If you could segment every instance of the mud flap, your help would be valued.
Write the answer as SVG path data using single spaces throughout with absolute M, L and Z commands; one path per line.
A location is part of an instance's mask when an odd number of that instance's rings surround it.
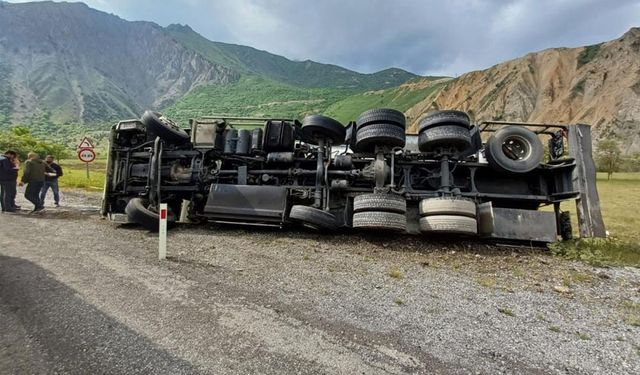
M 479 235 L 484 238 L 492 239 L 522 241 L 554 243 L 557 239 L 557 230 L 555 213 L 532 210 L 501 208 L 492 207 L 491 201 L 483 204 L 478 205 L 478 225 Z

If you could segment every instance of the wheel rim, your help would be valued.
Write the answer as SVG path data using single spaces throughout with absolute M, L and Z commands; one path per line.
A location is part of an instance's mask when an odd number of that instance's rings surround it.
M 159 119 L 161 123 L 175 130 L 180 130 L 179 126 L 178 126 L 171 120 L 163 116 L 159 116 L 158 120 Z
M 506 137 L 502 144 L 502 148 L 503 152 L 509 159 L 517 161 L 527 159 L 531 154 L 531 146 L 529 142 L 524 138 L 520 136 L 516 135 L 511 135 Z

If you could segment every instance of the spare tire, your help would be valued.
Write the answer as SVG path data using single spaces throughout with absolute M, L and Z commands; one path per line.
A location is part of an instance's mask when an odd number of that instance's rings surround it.
M 423 152 L 433 151 L 438 148 L 454 148 L 460 151 L 468 150 L 472 145 L 471 135 L 470 134 L 469 129 L 458 125 L 442 125 L 428 128 L 420 132 L 418 138 L 418 142 L 419 150 Z
M 392 124 L 372 124 L 358 130 L 356 134 L 356 143 L 355 145 L 358 152 L 373 152 L 376 146 L 386 146 L 391 148 L 396 147 L 404 147 L 406 140 L 405 129 Z
M 146 127 L 148 131 L 153 133 L 165 141 L 172 144 L 181 144 L 190 140 L 189 134 L 178 126 L 172 121 L 159 113 L 148 110 L 142 116 L 141 121 Z
M 374 109 L 366 111 L 361 114 L 356 121 L 357 128 L 359 129 L 367 125 L 374 124 L 392 124 L 405 129 L 406 125 L 406 119 L 403 113 L 393 109 L 389 109 L 384 108 L 380 109 Z
M 329 212 L 318 209 L 313 207 L 301 205 L 293 205 L 289 214 L 289 218 L 295 221 L 301 222 L 305 226 L 316 230 L 325 231 L 334 231 L 338 229 L 335 216 Z
M 125 208 L 125 212 L 129 221 L 138 224 L 151 231 L 159 231 L 159 216 L 158 212 L 151 208 L 148 201 L 137 196 L 129 201 Z M 169 208 L 167 218 L 168 223 L 173 224 L 176 220 L 175 216 Z
M 344 143 L 346 135 L 346 129 L 340 122 L 328 117 L 320 115 L 307 115 L 302 122 L 302 130 L 306 138 L 309 139 L 311 144 L 317 144 L 318 139 L 330 139 L 333 145 L 339 145 Z
M 470 126 L 470 119 L 468 115 L 464 112 L 455 110 L 442 110 L 428 113 L 419 123 L 419 132 L 438 125 L 447 124 L 453 125 L 453 124 L 461 126 L 468 129 Z
M 485 147 L 485 155 L 490 166 L 496 171 L 508 173 L 527 173 L 538 167 L 543 159 L 544 151 L 542 143 L 536 134 L 529 129 L 519 126 L 507 126 L 496 131 L 488 140 Z

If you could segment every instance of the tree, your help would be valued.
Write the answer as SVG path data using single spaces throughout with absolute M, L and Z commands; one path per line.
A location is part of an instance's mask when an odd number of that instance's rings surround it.
M 49 154 L 53 155 L 58 159 L 66 157 L 70 154 L 69 148 L 64 145 L 40 139 L 33 136 L 28 128 L 23 126 L 15 126 L 5 131 L 0 131 L 0 152 L 4 152 L 10 149 L 17 152 L 21 160 L 24 160 L 29 152 L 36 152 L 42 157 Z
M 596 161 L 598 170 L 607 173 L 607 179 L 609 180 L 613 173 L 618 171 L 621 160 L 621 150 L 618 144 L 615 140 L 605 139 L 597 143 Z

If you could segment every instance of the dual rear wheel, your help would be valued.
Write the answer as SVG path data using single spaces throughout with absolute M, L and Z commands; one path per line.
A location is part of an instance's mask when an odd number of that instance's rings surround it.
M 391 194 L 380 194 L 375 193 L 371 194 L 365 194 L 359 195 L 354 198 L 354 212 L 352 225 L 354 228 L 375 229 L 397 231 L 405 231 L 407 226 L 406 213 L 406 201 L 402 196 Z
M 419 212 L 421 217 L 419 221 L 420 231 L 429 234 L 452 234 L 473 235 L 477 234 L 476 203 L 470 200 L 455 198 L 443 197 L 441 198 L 431 198 L 422 200 L 419 205 Z

